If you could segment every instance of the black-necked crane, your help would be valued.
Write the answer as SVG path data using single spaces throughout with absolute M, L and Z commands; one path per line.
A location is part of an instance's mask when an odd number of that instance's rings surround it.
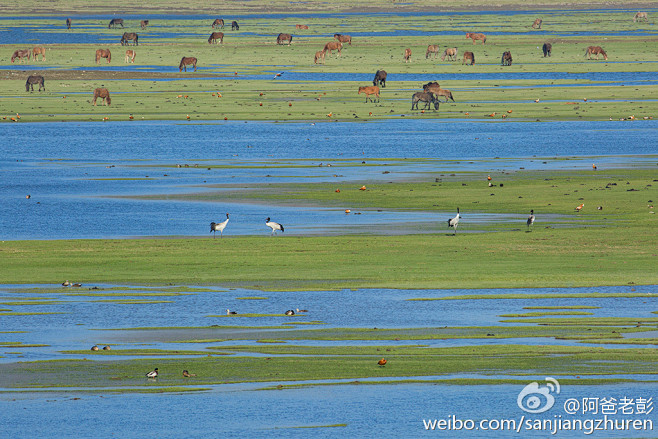
M 449 228 L 453 226 L 454 232 L 456 235 L 456 230 L 459 222 L 461 218 L 460 211 L 458 207 L 457 209 L 457 214 L 455 217 L 448 220 L 448 224 Z
M 281 224 L 271 221 L 269 217 L 266 220 L 266 226 L 270 227 L 272 230 L 271 236 L 273 236 L 277 230 L 279 230 L 284 233 L 284 228 Z
M 156 378 L 158 375 L 158 368 L 156 368 L 152 371 L 147 373 L 146 376 L 148 378 Z
M 529 217 L 527 219 L 527 225 L 529 231 L 530 227 L 534 222 L 535 220 L 534 210 L 531 209 Z
M 210 231 L 214 233 L 213 239 L 214 239 L 216 235 L 216 231 L 220 231 L 220 237 L 223 238 L 223 231 L 228 223 L 229 221 L 229 215 L 227 212 L 226 216 L 226 220 L 222 222 L 219 223 L 211 222 L 210 227 L 211 227 Z

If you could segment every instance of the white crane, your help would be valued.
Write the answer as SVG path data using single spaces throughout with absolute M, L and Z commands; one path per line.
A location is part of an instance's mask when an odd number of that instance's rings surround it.
M 272 230 L 271 236 L 273 236 L 277 230 L 279 230 L 284 233 L 284 228 L 281 224 L 271 221 L 269 217 L 266 220 L 266 226 L 270 227 Z
M 527 220 L 527 225 L 529 231 L 530 226 L 534 223 L 535 219 L 534 210 L 531 209 L 530 214 Z
M 214 239 L 216 235 L 216 231 L 220 231 L 220 237 L 223 238 L 223 231 L 228 223 L 229 221 L 229 215 L 227 212 L 226 217 L 227 219 L 224 221 L 219 223 L 211 222 L 210 227 L 211 227 L 210 231 L 214 233 L 213 239 Z
M 449 228 L 452 227 L 453 227 L 455 235 L 456 235 L 456 230 L 461 217 L 459 212 L 460 212 L 459 208 L 457 208 L 457 215 L 453 218 L 448 220 L 448 224 Z

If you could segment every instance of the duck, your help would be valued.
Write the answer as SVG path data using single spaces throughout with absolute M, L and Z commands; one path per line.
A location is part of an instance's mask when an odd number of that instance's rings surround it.
M 191 374 L 187 371 L 189 370 L 183 370 L 182 375 L 183 373 L 183 377 L 194 377 L 197 375 L 195 374 Z
M 147 373 L 146 376 L 148 378 L 156 378 L 158 375 L 158 368 L 156 368 L 152 371 Z
M 584 207 L 584 203 L 581 203 L 580 205 L 576 207 L 576 211 L 578 212 L 582 210 L 581 209 Z
M 71 283 L 67 280 L 65 280 L 61 285 L 65 287 L 67 287 L 71 285 Z
M 387 360 L 384 358 L 382 358 L 382 359 L 378 361 L 378 365 L 381 366 L 383 366 L 387 364 Z
M 91 351 L 98 351 L 99 349 L 97 345 L 95 345 L 91 347 Z
M 301 309 L 297 308 L 296 311 L 297 313 L 304 312 L 304 313 L 309 311 L 306 309 Z
M 112 348 L 108 345 L 107 345 L 102 348 L 102 349 L 106 351 L 112 350 L 110 349 Z
M 287 310 L 286 312 L 285 310 L 285 315 L 290 316 L 295 315 L 295 312 L 292 310 Z
M 235 311 L 230 311 L 228 308 L 226 311 L 227 316 L 228 315 L 236 315 L 239 314 Z

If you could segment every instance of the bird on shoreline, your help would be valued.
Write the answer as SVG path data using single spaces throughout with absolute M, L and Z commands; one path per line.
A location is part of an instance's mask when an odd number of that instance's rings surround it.
M 64 280 L 66 281 L 61 284 L 61 285 L 65 287 L 67 287 L 71 285 L 71 284 L 68 280 Z
M 158 375 L 158 368 L 156 368 L 152 371 L 147 373 L 146 376 L 148 378 L 156 378 Z
M 195 377 L 198 375 L 194 374 L 191 374 L 187 371 L 189 370 L 183 370 L 182 375 L 183 373 L 183 377 Z
M 271 236 L 273 236 L 277 230 L 279 230 L 284 233 L 284 226 L 278 223 L 271 221 L 269 217 L 266 220 L 266 226 L 270 227 L 272 230 Z
M 530 215 L 527 220 L 527 224 L 528 230 L 530 230 L 530 226 L 534 223 L 535 219 L 534 210 L 531 209 L 530 214 Z
M 456 230 L 459 222 L 461 218 L 459 207 L 457 209 L 457 215 L 453 218 L 448 220 L 448 228 L 453 227 L 455 235 L 456 235 Z
M 216 231 L 220 231 L 220 238 L 223 238 L 223 231 L 226 227 L 229 221 L 229 215 L 227 212 L 226 216 L 226 220 L 222 222 L 219 223 L 211 222 L 210 227 L 210 231 L 214 233 L 213 238 L 214 240 L 216 235 Z

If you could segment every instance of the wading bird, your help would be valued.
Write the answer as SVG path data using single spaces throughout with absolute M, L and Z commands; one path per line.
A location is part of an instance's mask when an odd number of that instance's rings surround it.
M 146 376 L 148 378 L 156 378 L 158 375 L 158 368 L 156 368 L 152 371 L 147 373 Z
M 531 225 L 534 223 L 535 219 L 534 210 L 531 209 L 530 214 L 527 220 L 527 225 L 529 231 Z
M 210 231 L 214 233 L 213 238 L 214 240 L 216 235 L 216 231 L 220 231 L 220 238 L 223 238 L 223 231 L 228 223 L 229 221 L 229 215 L 227 212 L 226 217 L 227 219 L 224 221 L 219 223 L 211 222 L 210 227 L 211 227 Z
M 278 223 L 271 221 L 269 217 L 266 220 L 266 226 L 270 227 L 272 230 L 271 236 L 273 236 L 277 230 L 279 230 L 284 233 L 284 226 Z
M 459 222 L 461 218 L 460 211 L 458 207 L 457 209 L 457 215 L 453 218 L 448 220 L 448 224 L 449 228 L 453 226 L 454 232 L 456 235 L 456 230 Z

